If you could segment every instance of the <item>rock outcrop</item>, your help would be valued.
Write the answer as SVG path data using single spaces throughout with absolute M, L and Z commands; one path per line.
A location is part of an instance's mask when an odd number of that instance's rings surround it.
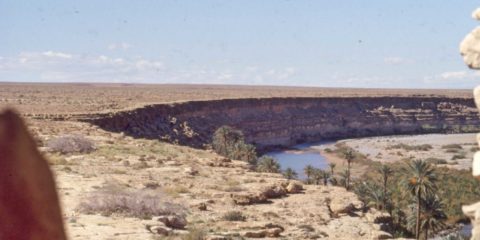
M 266 148 L 274 146 L 288 146 L 301 142 L 317 141 L 327 139 L 402 134 L 430 133 L 471 132 L 480 131 L 480 120 L 473 100 L 460 98 L 424 97 L 377 97 L 345 98 L 276 98 L 254 99 L 232 99 L 205 101 L 195 101 L 180 103 L 151 105 L 132 110 L 108 114 L 92 115 L 80 120 L 91 122 L 108 131 L 121 132 L 136 137 L 165 140 L 169 142 L 201 148 L 206 144 L 210 143 L 213 132 L 222 125 L 228 125 L 240 129 L 245 135 L 247 141 L 254 144 L 259 148 Z
M 478 27 L 467 35 L 460 45 L 460 52 L 465 62 L 470 68 L 475 69 L 480 69 L 480 27 Z M 480 202 L 467 206 L 463 206 L 462 209 L 465 215 L 469 217 L 473 226 L 472 231 L 472 240 L 480 240 Z M 472 171 L 474 177 L 480 178 L 480 151 L 477 151 L 474 156 Z M 474 91 L 474 96 L 476 105 L 480 110 L 480 86 L 477 86 Z M 480 9 L 478 9 L 473 12 L 472 17 L 477 20 L 480 20 Z M 477 135 L 477 139 L 480 147 L 480 135 Z

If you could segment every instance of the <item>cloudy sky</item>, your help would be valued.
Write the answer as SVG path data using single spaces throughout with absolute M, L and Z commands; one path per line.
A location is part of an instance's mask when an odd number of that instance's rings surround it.
M 473 10 L 480 5 L 475 0 L 391 0 L 338 0 L 264 0 L 260 1 L 236 0 L 145 1 L 111 0 L 54 1 L 50 0 L 0 0 L 0 81 L 45 82 L 117 82 L 140 83 L 189 83 L 310 86 L 336 87 L 419 88 L 471 88 L 480 82 L 480 76 L 465 67 L 458 53 L 458 45 L 465 35 L 478 25 L 470 16 Z

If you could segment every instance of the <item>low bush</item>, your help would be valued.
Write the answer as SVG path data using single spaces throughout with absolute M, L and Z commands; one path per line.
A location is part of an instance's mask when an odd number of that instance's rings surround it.
M 472 152 L 476 152 L 480 150 L 480 148 L 477 146 L 473 146 L 475 147 L 471 147 L 470 150 Z
M 435 158 L 429 158 L 425 159 L 425 161 L 431 164 L 447 164 L 447 161 L 445 159 Z
M 115 214 L 128 217 L 135 217 L 143 219 L 149 219 L 154 216 L 169 215 L 175 215 L 184 216 L 186 212 L 185 207 L 179 204 L 172 203 L 164 193 L 160 190 L 143 189 L 141 190 L 130 189 L 126 187 L 111 183 L 87 195 L 85 198 L 81 199 L 80 203 L 77 207 L 77 211 L 88 214 L 100 214 L 104 216 L 109 216 Z
M 464 159 L 466 158 L 466 154 L 464 153 L 460 153 L 462 154 L 455 154 L 451 159 L 451 160 Z
M 229 211 L 223 215 L 222 219 L 226 221 L 245 221 L 246 219 L 246 217 L 241 213 L 243 212 L 237 211 Z
M 88 139 L 81 135 L 65 135 L 49 140 L 46 145 L 51 151 L 56 152 L 63 154 L 80 153 L 89 153 L 95 150 L 94 142 L 92 140 Z
M 444 145 L 440 148 L 445 149 L 456 149 L 460 150 L 464 148 L 459 144 L 447 144 L 449 145 Z
M 256 170 L 260 172 L 275 173 L 280 173 L 281 169 L 281 167 L 277 160 L 270 156 L 264 155 L 258 161 L 256 168 Z
M 433 149 L 432 145 L 428 144 L 414 145 L 410 145 L 402 143 L 398 144 L 392 145 L 386 148 L 389 149 L 403 149 L 407 151 L 428 151 L 432 149 Z

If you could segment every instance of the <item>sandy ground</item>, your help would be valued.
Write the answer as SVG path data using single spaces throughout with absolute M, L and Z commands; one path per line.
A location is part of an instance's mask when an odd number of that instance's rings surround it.
M 149 104 L 202 100 L 250 98 L 297 97 L 375 97 L 383 96 L 424 97 L 430 96 L 472 98 L 471 90 L 388 89 L 323 88 L 317 87 L 295 87 L 261 86 L 208 85 L 154 84 L 108 84 L 84 83 L 0 83 L 0 108 L 7 106 L 13 106 L 23 113 L 28 114 L 76 114 L 100 112 L 110 112 L 139 107 Z
M 383 162 L 392 162 L 407 159 L 423 159 L 434 158 L 446 160 L 447 164 L 441 164 L 458 169 L 467 169 L 471 167 L 472 158 L 477 146 L 475 138 L 476 134 L 428 134 L 424 135 L 404 136 L 391 136 L 341 140 L 339 143 L 344 143 L 363 154 L 367 156 L 371 160 Z M 417 150 L 408 150 L 401 148 L 393 148 L 398 144 L 404 144 L 412 146 L 427 144 L 431 145 L 432 149 L 427 151 Z M 450 150 L 445 147 L 450 144 L 460 144 L 462 149 Z

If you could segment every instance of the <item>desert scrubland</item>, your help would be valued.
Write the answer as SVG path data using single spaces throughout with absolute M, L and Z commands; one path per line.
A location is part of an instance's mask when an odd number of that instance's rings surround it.
M 259 171 L 248 162 L 219 155 L 207 143 L 201 147 L 132 134 L 127 131 L 111 131 L 93 122 L 51 116 L 92 115 L 127 111 L 153 104 L 207 100 L 246 98 L 364 97 L 405 97 L 470 99 L 470 91 L 456 90 L 418 90 L 338 89 L 287 87 L 250 87 L 228 86 L 95 84 L 24 84 L 2 83 L 0 87 L 0 107 L 13 107 L 24 116 L 42 152 L 48 158 L 55 175 L 68 234 L 71 239 L 220 239 L 269 238 L 300 239 L 380 239 L 403 235 L 388 230 L 393 218 L 386 209 L 380 210 L 377 205 L 369 205 L 352 187 L 348 190 L 340 184 L 315 184 L 287 178 L 282 174 Z M 402 163 L 410 158 L 429 159 L 437 167 L 447 166 L 440 175 L 455 174 L 451 168 L 467 169 L 474 146 L 470 135 L 452 136 L 447 142 L 443 137 L 409 138 L 370 138 L 340 141 L 324 153 L 337 160 L 338 166 L 334 173 L 339 179 L 345 167 L 346 150 L 353 152 L 354 179 L 380 177 L 374 173 L 381 162 Z M 452 209 L 450 223 L 454 224 L 462 216 Z M 479 195 L 474 192 L 460 200 L 468 201 Z M 466 188 L 474 188 L 476 183 L 466 182 Z M 79 143 L 70 150 L 68 142 Z M 426 150 L 415 146 L 431 144 Z M 246 141 L 252 135 L 246 132 Z M 467 110 L 460 108 L 459 114 Z M 460 171 L 461 176 L 469 175 Z

